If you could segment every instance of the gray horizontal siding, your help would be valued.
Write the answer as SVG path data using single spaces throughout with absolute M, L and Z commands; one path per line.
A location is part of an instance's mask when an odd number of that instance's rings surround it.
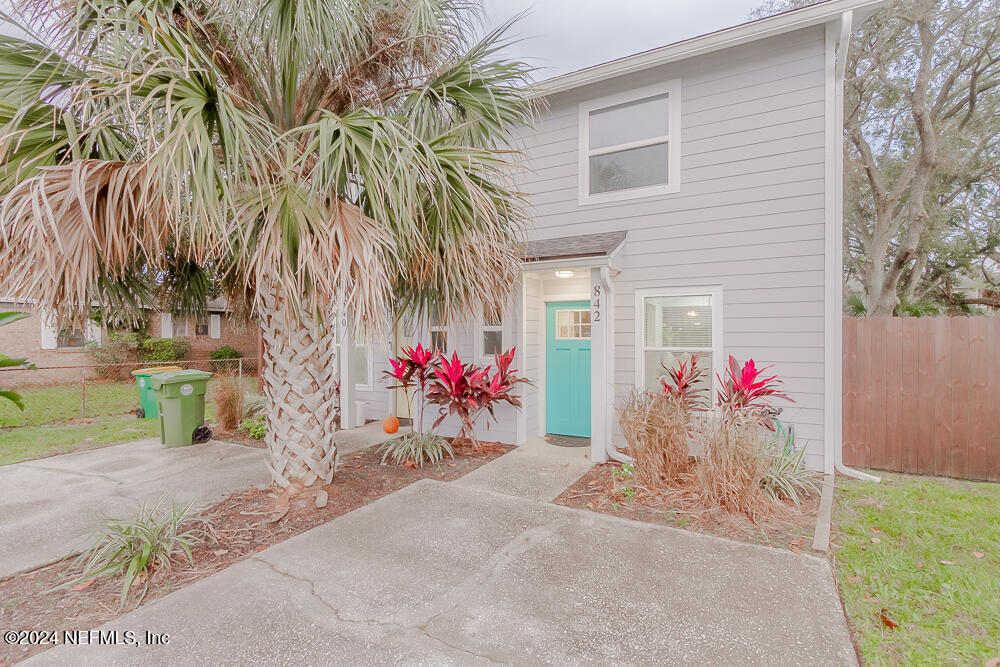
M 522 187 L 528 193 L 537 237 L 544 238 L 625 229 L 630 233 L 619 259 L 621 271 L 615 278 L 615 379 L 617 396 L 623 396 L 635 382 L 635 289 L 722 284 L 725 353 L 773 366 L 796 403 L 785 406 L 784 418 L 797 426 L 800 441 L 807 441 L 809 465 L 822 465 L 824 386 L 824 116 L 824 41 L 822 28 L 812 28 L 555 95 L 533 133 L 523 136 Z M 674 194 L 586 206 L 578 205 L 578 103 L 675 78 L 681 78 L 681 186 Z

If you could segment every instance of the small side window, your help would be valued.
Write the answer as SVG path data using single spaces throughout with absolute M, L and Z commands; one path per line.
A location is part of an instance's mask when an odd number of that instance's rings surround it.
M 483 321 L 481 345 L 482 357 L 489 359 L 503 352 L 503 325 L 501 319 L 494 317 L 486 316 Z
M 444 354 L 448 349 L 448 335 L 447 328 L 439 319 L 436 313 L 431 313 L 430 320 L 431 347 L 434 351 Z

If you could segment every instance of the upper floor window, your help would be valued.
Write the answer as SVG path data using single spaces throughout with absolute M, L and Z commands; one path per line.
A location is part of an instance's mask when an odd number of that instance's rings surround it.
M 580 153 L 579 160 L 579 199 L 581 204 L 607 202 L 677 192 L 679 188 L 680 144 L 679 138 L 680 116 L 680 88 L 679 79 L 662 84 L 582 103 L 579 108 Z

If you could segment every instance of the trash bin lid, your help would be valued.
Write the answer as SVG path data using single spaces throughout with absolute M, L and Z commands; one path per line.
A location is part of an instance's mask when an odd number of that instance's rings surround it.
M 196 381 L 206 381 L 214 375 L 209 372 L 191 369 L 187 370 L 179 370 L 166 373 L 158 373 L 149 378 L 154 389 L 167 384 L 175 384 Z
M 155 373 L 170 372 L 182 370 L 182 368 L 178 366 L 161 366 L 157 367 L 152 367 L 137 369 L 131 372 L 134 376 L 143 375 L 150 375 Z

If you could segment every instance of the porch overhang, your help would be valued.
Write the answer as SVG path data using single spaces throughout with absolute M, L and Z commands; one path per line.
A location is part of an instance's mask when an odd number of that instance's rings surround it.
M 622 231 L 602 233 L 561 237 L 527 241 L 522 246 L 523 266 L 524 270 L 541 270 L 572 266 L 585 266 L 593 268 L 607 267 L 616 273 L 620 270 L 617 262 L 628 232 Z

